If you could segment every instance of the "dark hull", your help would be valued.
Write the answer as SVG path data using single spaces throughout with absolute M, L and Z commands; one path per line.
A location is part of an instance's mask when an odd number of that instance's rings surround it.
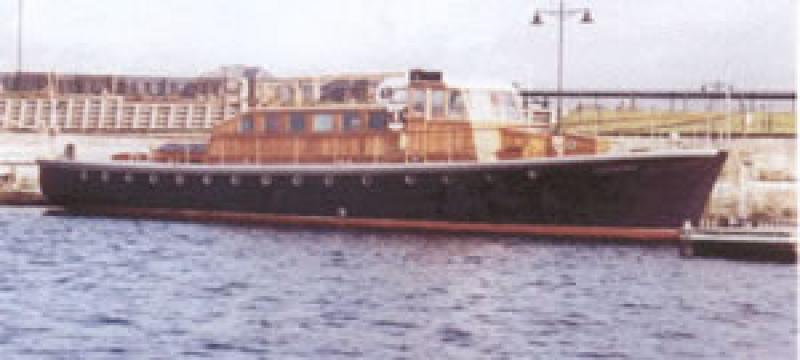
M 114 162 L 40 161 L 41 190 L 50 202 L 70 208 L 192 209 L 258 214 L 366 219 L 414 220 L 461 223 L 525 224 L 589 227 L 677 228 L 687 220 L 697 223 L 702 214 L 711 189 L 725 160 L 725 153 L 714 151 L 683 151 L 648 155 L 573 157 L 473 163 L 356 165 L 179 165 Z

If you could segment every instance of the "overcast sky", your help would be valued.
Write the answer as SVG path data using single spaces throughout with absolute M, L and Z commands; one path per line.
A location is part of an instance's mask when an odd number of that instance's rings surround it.
M 513 80 L 530 87 L 551 88 L 555 86 L 557 25 L 553 18 L 544 18 L 546 25 L 534 28 L 528 24 L 535 8 L 555 8 L 559 3 L 554 0 L 412 0 L 390 1 L 364 0 L 125 0 L 24 0 L 24 69 L 31 71 L 189 75 L 210 71 L 224 64 L 258 65 L 279 76 L 284 75 L 370 71 L 403 71 L 413 67 L 443 69 L 447 79 L 470 83 L 509 85 Z M 580 25 L 576 16 L 566 26 L 565 88 L 698 88 L 703 81 L 724 80 L 740 88 L 792 89 L 795 85 L 797 3 L 793 0 L 567 0 L 568 7 L 591 7 L 596 22 L 591 25 Z M 0 5 L 0 71 L 12 71 L 16 69 L 17 0 L 1 0 Z

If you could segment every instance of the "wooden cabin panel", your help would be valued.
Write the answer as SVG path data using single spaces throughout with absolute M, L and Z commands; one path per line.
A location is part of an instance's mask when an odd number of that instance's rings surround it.
M 342 138 L 339 144 L 339 152 L 342 156 L 349 157 L 359 156 L 364 152 L 363 148 L 364 148 L 362 139 L 357 137 L 349 137 L 345 138 Z
M 365 155 L 370 156 L 381 156 L 386 154 L 388 148 L 386 143 L 382 137 L 378 136 L 370 136 L 365 139 Z
M 607 148 L 607 144 L 603 144 L 595 139 L 590 137 L 570 135 L 554 136 L 543 133 L 533 133 L 511 129 L 505 129 L 501 132 L 502 136 L 502 158 L 506 159 L 520 157 L 538 157 L 568 155 L 582 155 L 593 154 L 603 150 L 603 147 Z
M 262 162 L 266 161 L 283 162 L 332 161 L 359 161 L 367 159 L 404 158 L 404 154 L 400 146 L 400 134 L 392 133 L 354 133 L 349 135 L 333 134 L 319 134 L 287 137 L 281 136 L 250 136 L 230 134 L 215 136 L 210 143 L 208 155 L 212 161 L 234 161 L 234 159 L 243 159 L 247 162 Z
M 239 131 L 240 121 L 240 116 L 236 116 L 234 119 L 224 122 L 215 126 L 212 131 L 212 135 L 216 135 L 237 133 Z
M 549 134 L 533 133 L 526 131 L 522 131 L 515 129 L 502 129 L 500 133 L 501 135 L 501 149 L 498 154 L 498 158 L 503 159 L 509 159 L 535 157 L 544 157 L 553 154 L 552 146 Z
M 564 154 L 571 155 L 581 155 L 594 154 L 598 152 L 598 148 L 599 142 L 595 138 L 580 136 L 569 135 L 565 135 L 564 138 L 565 143 L 564 148 Z
M 425 159 L 454 159 L 469 160 L 475 158 L 474 134 L 470 123 L 463 121 L 444 120 L 427 122 L 411 119 L 407 125 L 406 149 L 411 157 Z

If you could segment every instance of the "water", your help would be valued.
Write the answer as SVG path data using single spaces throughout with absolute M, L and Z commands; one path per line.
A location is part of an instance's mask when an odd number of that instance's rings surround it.
M 137 220 L 44 216 L 44 209 L 0 208 L 0 357 L 4 359 L 166 359 L 189 358 L 240 359 L 592 359 L 795 359 L 797 277 L 793 266 L 678 257 L 676 248 L 533 241 L 526 238 L 332 231 L 312 229 L 228 226 Z

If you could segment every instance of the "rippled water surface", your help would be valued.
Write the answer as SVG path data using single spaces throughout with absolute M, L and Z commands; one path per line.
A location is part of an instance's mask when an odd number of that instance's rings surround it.
M 136 220 L 45 216 L 43 209 L 0 208 L 0 359 L 167 359 L 190 358 L 239 359 L 554 359 L 596 358 L 613 359 L 795 359 L 797 277 L 794 266 L 680 258 L 675 248 L 555 242 L 522 238 L 361 232 L 212 225 Z

